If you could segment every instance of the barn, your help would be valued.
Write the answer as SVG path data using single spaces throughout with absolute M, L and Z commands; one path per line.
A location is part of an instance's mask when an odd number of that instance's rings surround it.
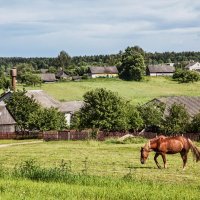
M 161 64 L 159 65 L 149 65 L 147 68 L 147 75 L 152 76 L 171 76 L 173 75 L 175 71 L 175 67 L 170 65 L 165 64 Z

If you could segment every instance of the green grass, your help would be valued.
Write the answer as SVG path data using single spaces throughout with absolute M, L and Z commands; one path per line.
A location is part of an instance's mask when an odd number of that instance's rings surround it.
M 4 168 L 11 172 L 15 165 L 25 161 L 33 159 L 44 169 L 44 173 L 48 173 L 52 176 L 53 172 L 49 173 L 48 169 L 59 167 L 62 159 L 71 168 L 70 172 L 72 175 L 71 179 L 46 179 L 44 178 L 40 181 L 33 180 L 9 176 L 0 178 L 0 199 L 199 199 L 200 191 L 199 185 L 200 181 L 200 163 L 194 163 L 190 153 L 186 170 L 182 171 L 182 161 L 179 154 L 171 155 L 167 155 L 168 169 L 164 169 L 158 170 L 153 160 L 154 153 L 151 153 L 146 165 L 140 165 L 140 147 L 144 145 L 144 139 L 140 144 L 138 139 L 135 143 L 119 144 L 111 142 L 83 141 L 70 141 L 48 142 L 33 144 L 0 148 L 0 154 L 1 174 Z M 161 157 L 158 161 L 162 164 Z M 199 148 L 200 143 L 196 143 Z
M 78 82 L 72 82 L 74 81 L 66 82 L 54 83 L 44 84 L 40 87 L 26 87 L 27 90 L 32 89 L 41 89 L 47 92 L 48 94 L 61 101 L 82 100 L 83 98 L 83 94 L 89 90 L 102 87 L 102 88 L 106 88 L 115 92 L 118 92 L 120 96 L 130 101 L 135 104 L 140 103 L 144 103 L 154 98 L 162 96 L 188 95 L 189 96 L 200 96 L 200 92 L 199 88 L 200 86 L 200 82 L 184 84 L 180 84 L 174 81 L 167 77 L 145 77 L 145 80 L 141 82 L 129 81 L 123 81 L 119 79 L 95 79 L 85 80 Z M 18 84 L 18 88 L 22 88 L 22 86 Z

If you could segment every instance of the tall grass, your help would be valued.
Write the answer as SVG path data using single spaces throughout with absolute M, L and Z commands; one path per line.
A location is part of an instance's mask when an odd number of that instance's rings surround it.
M 5 175 L 0 178 L 0 199 L 112 199 L 110 200 L 119 199 L 125 200 L 132 199 L 195 199 L 199 199 L 200 192 L 200 188 L 198 184 L 178 184 L 174 183 L 170 184 L 153 180 L 137 179 L 134 174 L 129 173 L 125 176 L 120 178 L 108 176 L 107 177 L 86 175 L 84 174 L 75 174 L 70 171 L 67 164 L 61 161 L 60 165 L 49 168 L 41 167 L 35 160 L 26 160 L 18 165 L 9 175 L 5 173 Z

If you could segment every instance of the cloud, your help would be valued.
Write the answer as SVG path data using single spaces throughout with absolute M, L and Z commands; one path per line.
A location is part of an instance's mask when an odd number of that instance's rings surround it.
M 14 55 L 19 54 L 24 55 L 47 56 L 51 56 L 63 49 L 73 55 L 85 54 L 114 53 L 129 45 L 140 45 L 148 51 L 153 51 L 155 46 L 156 51 L 174 50 L 175 51 L 181 49 L 176 46 L 179 37 L 184 43 L 182 51 L 192 49 L 199 50 L 198 44 L 196 39 L 200 32 L 199 12 L 200 4 L 198 0 L 167 0 L 153 0 L 149 1 L 129 0 L 76 0 L 72 1 L 64 0 L 36 0 L 32 1 L 20 0 L 12 0 L 0 1 L 0 38 L 1 46 L 0 55 Z M 151 42 L 159 37 L 160 45 Z M 25 46 L 18 48 L 22 42 Z

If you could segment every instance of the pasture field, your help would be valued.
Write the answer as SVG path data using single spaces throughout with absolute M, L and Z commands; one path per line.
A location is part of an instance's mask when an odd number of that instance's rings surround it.
M 135 143 L 119 144 L 110 141 L 105 142 L 91 141 L 70 141 L 44 142 L 36 144 L 22 145 L 0 148 L 0 162 L 1 166 L 0 181 L 0 199 L 128 199 L 199 199 L 200 193 L 200 163 L 193 162 L 192 154 L 190 152 L 186 170 L 182 171 L 182 160 L 179 154 L 171 155 L 167 155 L 168 169 L 157 169 L 153 159 L 154 153 L 151 153 L 146 165 L 140 165 L 140 148 L 147 140 L 136 140 Z M 36 163 L 45 169 L 52 169 L 49 171 L 53 173 L 53 169 L 60 166 L 64 163 L 67 168 L 70 175 L 65 179 L 53 179 L 52 177 L 40 179 L 17 177 L 10 175 L 15 166 L 28 161 Z M 200 148 L 200 143 L 195 144 Z M 161 157 L 158 161 L 162 164 Z M 44 169 L 42 173 L 47 173 Z
M 171 78 L 167 77 L 145 77 L 144 81 L 139 82 L 131 81 L 123 81 L 119 79 L 109 79 L 105 78 L 84 80 L 77 82 L 71 81 L 67 82 L 63 82 L 43 84 L 39 87 L 25 87 L 26 90 L 33 89 L 41 89 L 45 91 L 50 95 L 59 100 L 62 101 L 83 100 L 83 94 L 88 91 L 97 88 L 106 88 L 112 91 L 116 92 L 122 97 L 130 101 L 134 104 L 140 103 L 144 103 L 154 98 L 164 96 L 178 96 L 182 95 L 191 96 L 200 96 L 200 92 L 199 88 L 200 86 L 200 82 L 194 83 L 180 84 L 176 82 L 171 80 Z M 23 87 L 22 85 L 18 85 L 19 89 Z

